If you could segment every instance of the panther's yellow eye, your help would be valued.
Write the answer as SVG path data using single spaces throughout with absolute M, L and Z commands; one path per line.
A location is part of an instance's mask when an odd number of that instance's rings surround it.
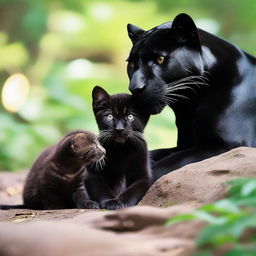
M 133 68 L 135 67 L 135 63 L 134 62 L 130 62 L 130 67 Z
M 160 64 L 162 64 L 164 62 L 165 58 L 164 56 L 159 56 L 157 59 L 157 63 Z

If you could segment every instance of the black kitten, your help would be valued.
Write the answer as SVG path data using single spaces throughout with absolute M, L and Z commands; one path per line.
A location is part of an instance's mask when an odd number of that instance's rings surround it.
M 42 152 L 32 167 L 26 180 L 23 195 L 24 203 L 26 207 L 34 209 L 52 209 L 75 208 L 99 208 L 98 203 L 90 200 L 83 183 L 86 172 L 86 165 L 99 160 L 103 158 L 105 151 L 97 140 L 95 135 L 86 131 L 74 131 L 69 133 L 57 144 L 49 148 Z
M 128 206 L 135 205 L 140 201 L 150 186 L 151 180 L 151 171 L 146 143 L 143 137 L 143 130 L 149 118 L 149 114 L 142 114 L 136 107 L 133 96 L 126 94 L 117 94 L 110 96 L 105 90 L 100 87 L 96 86 L 93 91 L 93 109 L 100 132 L 99 139 L 102 145 L 106 150 L 105 166 L 102 169 L 95 172 L 91 172 L 86 178 L 85 182 L 90 198 L 95 201 L 99 202 L 101 208 L 108 209 L 117 209 Z

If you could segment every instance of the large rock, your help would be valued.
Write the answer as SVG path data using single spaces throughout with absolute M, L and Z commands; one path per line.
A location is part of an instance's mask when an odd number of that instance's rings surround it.
M 227 186 L 224 182 L 240 177 L 256 177 L 256 149 L 252 148 L 240 147 L 215 157 L 199 162 L 191 164 L 170 173 L 157 180 L 149 190 L 140 203 L 140 205 L 149 205 L 159 207 L 166 207 L 187 202 L 194 202 L 200 204 L 207 204 L 222 198 L 226 195 Z
M 176 256 L 191 255 L 196 249 L 195 238 L 205 223 L 196 221 L 176 224 L 167 228 L 165 224 L 167 219 L 178 214 L 190 213 L 197 207 L 224 197 L 227 190 L 226 181 L 239 177 L 256 177 L 256 149 L 250 148 L 238 148 L 219 156 L 200 162 L 188 165 L 162 177 L 153 185 L 143 199 L 140 204 L 149 206 L 139 206 L 113 211 L 80 210 L 76 209 L 53 211 L 13 210 L 5 211 L 0 211 L 0 256 L 39 256 L 43 255 L 54 256 L 64 255 L 115 256 Z M 15 186 L 15 174 L 11 183 L 2 181 L 2 193 L 8 192 L 8 186 Z M 0 177 L 11 177 L 5 174 Z M 8 197 L 12 198 L 12 193 L 9 193 Z M 20 184 L 20 177 L 16 182 Z M 14 192 L 14 197 L 18 196 Z M 158 206 L 163 208 L 151 207 Z
M 174 226 L 168 227 L 164 225 L 167 219 L 179 213 L 188 213 L 194 210 L 194 206 L 185 206 L 177 206 L 164 209 L 142 206 L 133 207 L 113 212 L 109 211 L 99 212 L 86 212 L 68 220 L 50 221 L 29 221 L 25 219 L 22 223 L 0 223 L 0 256 L 60 256 L 64 255 L 69 256 L 77 255 L 100 256 L 168 256 L 188 255 L 196 249 L 194 239 L 203 224 L 201 222 L 181 223 Z M 37 219 L 36 217 L 31 220 Z

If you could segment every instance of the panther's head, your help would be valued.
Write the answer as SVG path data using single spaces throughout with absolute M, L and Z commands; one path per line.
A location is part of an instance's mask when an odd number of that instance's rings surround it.
M 128 63 L 127 70 L 130 81 L 129 89 L 149 112 L 151 114 L 158 114 L 167 104 L 171 106 L 182 99 L 182 90 L 187 90 L 188 81 L 197 76 L 203 75 L 203 65 L 201 53 L 201 47 L 197 29 L 191 17 L 186 14 L 179 14 L 172 22 L 168 22 L 146 31 L 134 25 L 128 24 L 128 34 L 133 44 L 133 46 L 128 58 Z

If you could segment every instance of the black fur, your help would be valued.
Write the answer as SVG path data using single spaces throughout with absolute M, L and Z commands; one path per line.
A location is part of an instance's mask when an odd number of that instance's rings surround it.
M 152 157 L 155 162 L 153 168 L 155 180 L 164 174 L 181 167 L 189 163 L 198 161 L 218 154 L 239 146 L 256 147 L 256 58 L 247 53 L 231 43 L 196 27 L 192 19 L 187 14 L 179 14 L 173 21 L 166 23 L 147 31 L 138 28 L 134 29 L 133 25 L 128 25 L 128 33 L 133 43 L 133 46 L 128 59 L 128 75 L 130 79 L 130 90 L 140 103 L 145 112 L 152 114 L 157 114 L 167 105 L 173 109 L 176 116 L 176 123 L 178 130 L 178 139 L 176 148 L 152 151 Z
M 83 183 L 87 170 L 85 165 L 87 165 L 100 159 L 104 156 L 105 151 L 98 142 L 95 135 L 89 132 L 77 130 L 69 133 L 57 144 L 43 151 L 33 165 L 27 177 L 23 193 L 24 206 L 2 206 L 1 209 L 14 209 L 19 208 L 42 209 L 53 209 L 76 208 L 99 208 L 99 206 L 96 202 L 89 200 L 89 197 Z
M 97 173 L 95 170 L 86 177 L 85 184 L 91 199 L 99 202 L 101 208 L 108 209 L 116 209 L 137 204 L 148 189 L 150 184 L 151 172 L 148 156 L 147 146 L 142 133 L 149 118 L 149 114 L 143 114 L 136 108 L 132 96 L 127 94 L 116 94 L 111 96 L 100 87 L 95 87 L 93 91 L 93 109 L 100 132 L 99 139 L 102 145 L 106 150 L 106 163 L 102 168 L 98 168 Z

